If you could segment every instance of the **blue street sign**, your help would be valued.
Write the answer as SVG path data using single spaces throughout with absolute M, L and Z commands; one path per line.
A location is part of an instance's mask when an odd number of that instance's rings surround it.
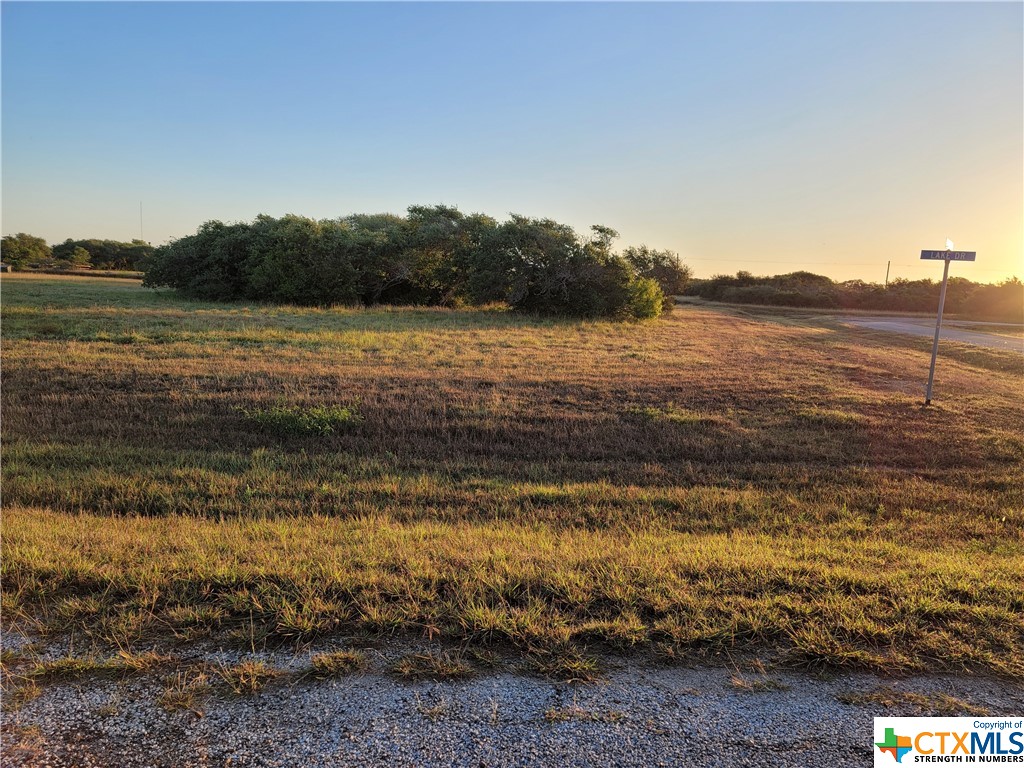
M 976 260 L 976 252 L 970 251 L 932 250 L 922 250 L 920 259 L 960 261 L 970 261 L 972 262 Z

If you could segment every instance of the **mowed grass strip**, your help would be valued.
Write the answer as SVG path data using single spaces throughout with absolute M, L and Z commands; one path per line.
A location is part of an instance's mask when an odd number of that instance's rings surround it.
M 775 649 L 790 663 L 900 670 L 984 668 L 1019 677 L 1024 643 L 1024 561 L 1015 553 L 990 553 L 978 544 L 926 550 L 877 537 L 831 540 L 813 535 L 681 534 L 664 530 L 604 531 L 507 524 L 395 523 L 382 517 L 356 520 L 321 518 L 214 521 L 182 517 L 120 518 L 15 507 L 5 511 L 3 578 L 7 616 L 37 617 L 48 628 L 79 631 L 126 645 L 189 630 L 198 617 L 221 632 L 236 631 L 244 642 L 305 640 L 336 632 L 437 634 L 451 640 L 505 644 L 533 654 L 573 644 L 617 649 L 665 647 L 675 654 Z M 91 599 L 89 612 L 79 610 L 84 599 Z
M 500 310 L 296 308 L 192 303 L 124 281 L 3 277 L 4 584 L 5 613 L 54 631 L 74 627 L 121 648 L 160 634 L 186 640 L 225 632 L 243 647 L 266 642 L 298 642 L 338 632 L 411 633 L 470 644 L 509 644 L 531 659 L 570 658 L 572 648 L 656 649 L 669 656 L 776 647 L 792 662 L 897 669 L 982 667 L 1021 674 L 1024 538 L 1022 356 L 942 347 L 935 408 L 920 407 L 929 351 L 817 319 L 690 308 L 642 325 L 538 320 Z M 267 429 L 246 413 L 331 414 L 354 405 L 359 415 L 335 429 Z

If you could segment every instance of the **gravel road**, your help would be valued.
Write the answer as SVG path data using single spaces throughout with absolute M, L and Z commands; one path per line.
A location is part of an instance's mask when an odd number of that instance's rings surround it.
M 932 338 L 934 334 L 934 320 L 886 317 L 841 317 L 841 321 L 846 324 L 865 328 L 927 337 Z M 958 327 L 944 324 L 940 333 L 940 340 L 954 341 L 996 349 L 1015 351 L 1024 354 L 1024 339 L 971 330 L 967 327 Z
M 984 677 L 948 676 L 885 678 L 860 673 L 823 677 L 788 671 L 739 672 L 722 668 L 663 667 L 622 662 L 600 682 L 576 685 L 509 673 L 486 674 L 461 682 L 403 682 L 378 669 L 328 681 L 277 683 L 250 697 L 221 692 L 207 695 L 198 711 L 165 711 L 157 701 L 166 684 L 159 675 L 47 685 L 38 697 L 2 715 L 3 766 L 117 766 L 123 768 L 142 766 L 487 766 L 861 766 L 872 763 L 872 718 L 877 715 L 914 715 L 929 711 L 911 703 L 841 703 L 875 691 L 915 692 L 936 703 L 948 695 L 995 715 L 1024 714 L 1024 686 Z M 299 665 L 304 659 L 260 655 L 280 668 Z

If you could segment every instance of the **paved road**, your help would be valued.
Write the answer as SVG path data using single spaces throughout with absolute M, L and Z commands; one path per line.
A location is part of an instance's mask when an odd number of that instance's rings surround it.
M 934 321 L 912 318 L 876 317 L 845 317 L 841 319 L 845 324 L 872 329 L 927 337 L 931 338 L 934 333 Z M 959 342 L 996 349 L 1015 351 L 1024 354 L 1024 339 L 969 330 L 944 324 L 941 331 L 940 339 Z

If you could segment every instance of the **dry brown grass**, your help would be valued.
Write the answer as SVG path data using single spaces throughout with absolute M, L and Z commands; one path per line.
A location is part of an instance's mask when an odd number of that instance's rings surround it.
M 843 694 L 837 697 L 841 703 L 875 708 L 880 707 L 887 710 L 895 709 L 901 712 L 917 715 L 946 716 L 976 716 L 987 717 L 993 714 L 988 708 L 972 704 L 961 699 L 942 693 L 923 694 L 896 690 L 890 687 L 883 687 L 867 692 L 858 692 Z
M 427 651 L 408 654 L 399 659 L 392 667 L 392 671 L 399 677 L 410 679 L 421 679 L 444 680 L 467 678 L 474 674 L 473 668 L 458 654 L 448 651 Z
M 476 643 L 507 642 L 525 651 L 588 643 L 623 649 L 657 644 L 672 656 L 705 649 L 782 648 L 794 662 L 891 668 L 980 666 L 1020 675 L 1024 644 L 1024 530 L 1022 357 L 944 346 L 933 408 L 921 408 L 928 345 L 832 325 L 819 317 L 685 307 L 657 322 L 627 325 L 533 320 L 497 310 L 316 310 L 188 303 L 117 281 L 3 278 L 4 609 L 55 631 L 75 627 L 121 647 L 170 630 L 180 638 L 235 631 L 247 643 L 306 640 L 340 631 L 423 632 Z M 244 413 L 276 408 L 344 408 L 357 402 L 361 422 L 327 434 L 269 434 L 246 420 Z
M 325 679 L 349 674 L 365 668 L 368 662 L 364 653 L 354 649 L 346 649 L 337 651 L 321 653 L 312 656 L 311 663 L 314 676 L 321 679 Z
M 159 704 L 168 711 L 183 710 L 190 711 L 199 716 L 203 715 L 202 701 L 212 690 L 207 672 L 196 669 L 180 670 L 166 679 L 166 686 L 158 699 Z
M 263 661 L 249 659 L 230 665 L 222 663 L 213 666 L 213 674 L 236 695 L 253 695 L 262 690 L 268 683 L 281 675 L 280 671 L 271 667 Z

